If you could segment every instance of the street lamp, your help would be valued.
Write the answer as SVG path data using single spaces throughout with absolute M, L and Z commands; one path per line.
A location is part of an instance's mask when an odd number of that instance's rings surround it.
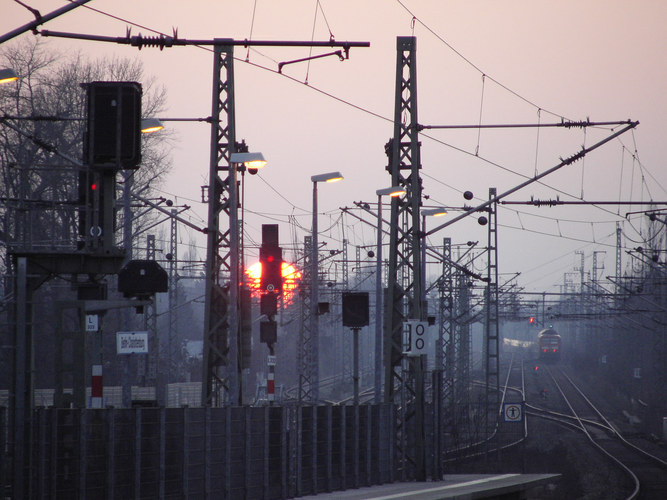
M 318 306 L 319 297 L 318 282 L 319 264 L 318 249 L 317 184 L 321 182 L 335 182 L 343 179 L 341 172 L 330 172 L 311 176 L 311 180 L 313 184 L 312 230 L 311 267 L 311 350 L 311 391 L 313 402 L 316 403 L 319 398 L 319 332 L 318 315 L 319 311 Z
M 3 68 L 5 69 L 0 69 L 0 84 L 12 82 L 18 80 L 18 76 L 16 72 L 11 68 Z
M 149 117 L 141 120 L 141 133 L 152 133 L 166 128 L 164 122 L 200 122 L 213 123 L 213 117 L 185 118 L 165 118 Z
M 381 400 L 382 370 L 382 348 L 383 342 L 382 319 L 382 250 L 382 196 L 396 197 L 404 195 L 406 192 L 405 188 L 401 186 L 391 186 L 391 187 L 375 190 L 378 197 L 378 213 L 377 236 L 376 261 L 376 282 L 375 305 L 375 376 L 374 382 L 375 386 L 374 394 L 375 402 L 380 404 Z
M 156 118 L 146 118 L 141 120 L 141 133 L 152 133 L 164 129 L 164 125 L 160 119 Z
M 448 211 L 445 207 L 440 207 L 436 208 L 428 209 L 421 210 L 421 214 L 424 218 L 428 216 L 433 216 L 437 217 L 440 216 L 447 215 Z
M 261 152 L 242 152 L 240 153 L 232 153 L 230 157 L 230 162 L 236 164 L 243 164 L 246 168 L 251 169 L 258 169 L 263 167 L 268 163 Z
M 229 317 L 229 329 L 231 333 L 230 344 L 230 355 L 233 359 L 231 365 L 235 378 L 231 391 L 232 401 L 240 406 L 243 406 L 243 387 L 241 337 L 242 324 L 239 316 L 241 300 L 241 290 L 245 284 L 245 276 L 243 272 L 244 264 L 244 244 L 243 240 L 244 210 L 245 206 L 244 197 L 244 175 L 247 168 L 251 172 L 263 167 L 268 163 L 261 152 L 247 152 L 247 145 L 243 142 L 236 146 L 241 149 L 239 152 L 231 153 L 229 161 L 233 171 L 232 178 L 235 184 L 237 178 L 236 173 L 240 172 L 242 177 L 241 186 L 241 197 L 240 204 L 242 212 L 240 223 L 238 216 L 239 199 L 238 187 L 230 198 L 231 207 L 230 214 L 230 288 L 229 301 L 232 305 Z

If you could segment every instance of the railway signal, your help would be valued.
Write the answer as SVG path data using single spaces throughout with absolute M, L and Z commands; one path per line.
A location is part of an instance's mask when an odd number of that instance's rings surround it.
M 269 291 L 279 293 L 282 291 L 283 280 L 282 275 L 282 249 L 278 243 L 278 230 L 279 226 L 276 224 L 262 224 L 262 243 L 260 249 L 260 260 L 261 266 L 260 287 L 263 292 Z
M 277 313 L 278 296 L 282 293 L 283 280 L 282 275 L 282 249 L 278 244 L 278 224 L 262 224 L 262 243 L 260 249 L 260 261 L 261 265 L 260 286 L 261 293 L 260 300 L 260 312 L 264 317 L 260 325 L 260 341 L 266 343 L 271 350 L 277 339 L 277 325 L 274 318 Z

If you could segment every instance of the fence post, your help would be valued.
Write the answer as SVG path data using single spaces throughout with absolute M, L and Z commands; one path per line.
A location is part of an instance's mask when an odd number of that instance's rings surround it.
M 166 454 L 166 407 L 160 407 L 159 410 L 160 441 L 159 460 L 159 498 L 162 499 L 165 497 L 165 490 L 166 470 L 165 466 Z
M 58 425 L 59 409 L 53 409 L 53 418 L 51 419 L 52 425 L 52 435 L 51 458 L 51 466 L 50 470 L 51 484 L 51 490 L 52 496 L 56 496 L 57 492 L 56 490 L 57 486 L 57 468 L 58 446 Z
M 204 482 L 205 498 L 207 499 L 211 498 L 211 445 L 212 437 L 211 430 L 212 424 L 211 420 L 212 418 L 212 410 L 210 406 L 206 406 L 205 411 L 205 426 L 204 445 L 205 449 L 204 464 Z
M 106 475 L 107 483 L 107 499 L 112 500 L 115 498 L 115 424 L 116 410 L 112 408 L 104 412 L 107 429 L 107 433 L 108 437 L 107 441 L 107 477 Z
M 142 430 L 141 432 L 142 424 L 142 409 L 139 407 L 134 410 L 135 412 L 135 451 L 134 449 L 135 457 L 134 484 L 135 494 L 135 498 L 141 498 L 141 444 Z
M 232 407 L 228 404 L 225 408 L 225 484 L 225 489 L 223 498 L 228 499 L 230 498 L 231 490 L 231 447 L 232 439 L 231 435 L 232 419 Z
M 394 441 L 395 437 L 395 433 L 394 429 L 396 418 L 396 409 L 394 405 L 390 404 L 385 414 L 389 414 L 388 420 L 384 420 L 385 424 L 385 437 L 389 445 L 389 477 L 392 484 L 395 480 L 395 466 L 394 462 L 395 456 L 395 445 Z
M 302 486 L 301 482 L 302 470 L 302 430 L 303 432 L 302 423 L 302 413 L 303 407 L 298 405 L 297 409 L 296 420 L 296 427 L 294 430 L 296 437 L 297 442 L 296 443 L 297 458 L 296 463 L 296 496 L 302 496 Z
M 79 489 L 79 500 L 85 500 L 86 496 L 86 478 L 87 452 L 86 438 L 87 410 L 84 408 L 79 410 Z
M 184 498 L 188 498 L 189 494 L 189 441 L 188 437 L 189 419 L 189 408 L 185 407 L 182 408 L 183 414 L 183 465 L 182 474 L 183 478 L 182 485 Z
M 245 437 L 244 460 L 245 464 L 244 465 L 244 497 L 247 498 L 250 487 L 251 455 L 252 451 L 251 449 L 252 427 L 250 407 L 244 406 L 240 406 L 239 409 L 243 412 L 244 432 Z
M 317 422 L 317 411 L 318 407 L 315 403 L 312 408 L 312 459 L 313 481 L 313 494 L 318 494 L 318 452 L 317 431 L 318 427 Z
M 281 486 L 282 484 L 281 493 L 281 498 L 287 498 L 289 489 L 288 476 L 289 465 L 288 462 L 288 441 L 287 428 L 291 421 L 291 409 L 283 406 L 280 411 L 281 413 Z M 290 457 L 291 459 L 291 452 Z
M 48 463 L 47 452 L 48 448 L 47 415 L 49 410 L 45 409 L 38 409 L 37 411 L 39 418 L 34 418 L 33 421 L 38 423 L 39 449 L 39 458 L 37 466 L 39 486 L 37 493 L 40 498 L 48 498 L 47 489 L 47 467 Z M 0 423 L 0 432 L 3 432 L 2 436 L 0 436 L 0 450 L 4 450 L 4 433 L 4 429 Z M 0 466 L 0 485 L 2 485 L 2 475 L 3 471 Z M 5 415 L 0 413 L 1 416 Z
M 270 421 L 269 406 L 264 406 L 263 409 L 264 422 L 263 459 L 263 494 L 264 498 L 269 498 L 269 441 L 269 434 L 271 430 L 270 425 Z
M 372 463 L 372 430 L 374 427 L 374 423 L 372 420 L 373 411 L 373 406 L 369 404 L 365 406 L 367 415 L 366 420 L 367 424 L 366 425 L 366 478 L 365 485 L 370 486 L 372 483 L 371 471 Z
M 347 439 L 346 418 L 346 410 L 345 406 L 340 406 L 341 416 L 341 481 L 342 490 L 347 488 L 346 473 L 346 443 Z
M 360 452 L 360 418 L 359 411 L 360 409 L 358 403 L 353 405 L 354 417 L 353 426 L 354 424 L 354 430 L 353 434 L 354 442 L 354 458 L 353 456 L 354 464 L 354 487 L 357 488 L 359 487 Z
M 327 458 L 326 463 L 327 485 L 327 491 L 330 492 L 332 491 L 332 450 L 333 446 L 332 431 L 332 426 L 333 422 L 332 417 L 332 408 L 331 404 L 326 406 L 327 444 Z

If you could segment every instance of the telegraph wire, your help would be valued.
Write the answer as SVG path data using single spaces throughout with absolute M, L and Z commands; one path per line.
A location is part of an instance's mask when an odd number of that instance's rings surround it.
M 285 74 L 277 70 L 237 57 L 233 57 L 236 61 L 244 63 L 256 68 L 271 72 L 291 80 L 340 103 L 389 123 L 393 123 L 392 119 L 381 115 L 362 106 L 353 103 L 324 90 L 313 86 L 294 77 Z M 418 22 L 461 58 L 481 74 L 515 96 L 539 110 L 544 111 L 563 120 L 568 120 L 563 116 L 552 112 L 538 106 L 486 74 L 478 67 L 454 48 L 440 36 L 410 11 L 400 0 L 395 0 Z M 515 171 L 498 163 L 480 156 L 476 153 L 470 152 L 429 135 L 422 132 L 421 135 L 435 142 L 472 157 L 477 158 L 490 165 L 512 174 L 529 180 L 529 176 Z M 83 4 L 83 7 L 116 20 L 162 35 L 166 35 L 159 31 Z M 576 196 L 542 182 L 537 182 L 542 185 L 562 194 L 576 198 Z M 200 46 L 196 47 L 212 52 L 211 48 Z M 602 210 L 611 213 L 611 211 L 597 207 Z
M 568 119 L 562 115 L 552 112 L 538 106 L 534 103 L 503 84 L 487 74 L 469 59 L 456 49 L 428 25 L 417 16 L 400 0 L 396 0 L 396 2 L 430 33 L 447 47 L 460 58 L 478 72 L 514 96 L 537 109 L 540 109 L 556 117 L 563 119 Z
M 277 74 L 294 82 L 305 86 L 327 97 L 347 106 L 389 123 L 394 121 L 391 119 L 324 90 L 313 86 L 271 68 L 246 60 L 235 57 L 234 59 L 260 69 Z M 418 22 L 434 36 L 478 72 L 521 100 L 536 108 L 539 114 L 543 111 L 565 120 L 563 116 L 540 107 L 488 75 L 457 50 L 410 11 L 401 1 L 396 1 L 412 16 L 414 21 Z M 528 179 L 530 177 L 515 171 L 498 163 L 426 134 L 422 133 L 423 136 L 435 142 L 450 148 L 458 152 L 477 158 L 490 165 L 515 175 Z M 165 35 L 162 32 L 86 5 L 81 5 L 95 12 L 111 18 L 155 33 Z M 633 140 L 635 144 L 635 152 L 632 159 L 636 159 L 643 173 L 645 169 L 638 159 L 635 137 L 633 132 Z M 547 184 L 537 181 L 542 185 L 568 196 L 577 197 L 569 193 L 552 187 Z M 284 196 L 279 195 L 293 207 L 301 209 L 290 202 Z M 649 171 L 649 176 L 662 188 L 660 184 Z M 208 47 L 197 46 L 203 50 L 213 51 Z M 627 149 L 623 142 L 619 139 L 623 147 Z M 642 175 L 642 184 L 646 184 Z M 597 207 L 598 209 L 607 210 Z

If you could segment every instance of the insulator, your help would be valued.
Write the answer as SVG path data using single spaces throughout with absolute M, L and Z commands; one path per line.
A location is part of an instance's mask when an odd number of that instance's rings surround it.
M 135 46 L 139 48 L 140 51 L 142 47 L 159 47 L 161 51 L 166 47 L 172 47 L 174 42 L 174 38 L 170 37 L 166 37 L 163 35 L 152 37 L 145 37 L 141 35 L 131 37 L 131 46 Z

